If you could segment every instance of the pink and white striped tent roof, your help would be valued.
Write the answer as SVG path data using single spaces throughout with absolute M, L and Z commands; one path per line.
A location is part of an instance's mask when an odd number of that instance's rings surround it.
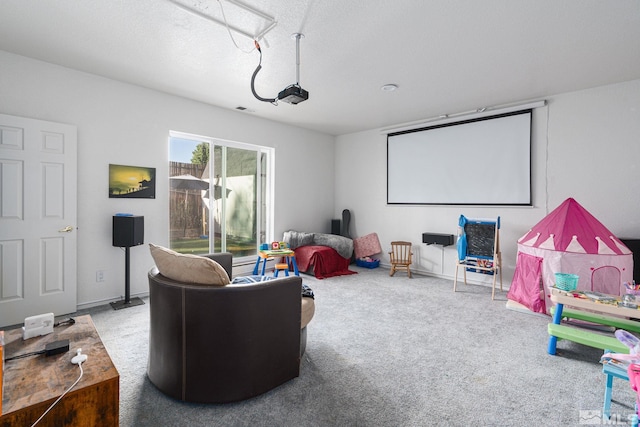
M 507 298 L 520 304 L 536 312 L 545 313 L 550 309 L 549 288 L 555 285 L 555 273 L 571 273 L 579 276 L 577 290 L 593 290 L 618 295 L 624 291 L 623 283 L 632 281 L 633 263 L 633 254 L 618 238 L 574 199 L 569 197 L 518 240 L 518 253 L 514 277 Z
M 617 255 L 630 254 L 630 250 L 601 223 L 573 198 L 569 198 L 534 226 L 531 230 L 518 240 L 518 244 L 537 248 L 576 253 Z

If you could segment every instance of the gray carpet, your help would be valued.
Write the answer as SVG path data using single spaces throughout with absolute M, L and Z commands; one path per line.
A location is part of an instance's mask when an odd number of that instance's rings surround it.
M 149 382 L 145 374 L 148 346 L 148 304 L 115 311 L 109 305 L 88 310 L 120 374 L 120 421 L 122 426 L 510 426 L 534 425 L 567 426 L 604 423 L 598 419 L 602 408 L 605 379 L 598 361 L 602 351 L 560 340 L 556 357 L 547 354 L 547 326 L 549 318 L 505 309 L 506 293 L 497 293 L 496 300 L 491 301 L 491 289 L 483 286 L 459 285 L 457 294 L 452 292 L 452 281 L 416 275 L 410 280 L 401 272 L 390 278 L 385 268 L 365 269 L 352 266 L 360 274 L 322 280 L 304 275 L 304 282 L 313 288 L 316 296 L 316 314 L 308 328 L 308 342 L 299 377 L 268 393 L 240 403 L 217 405 L 188 404 L 166 397 Z M 618 425 L 625 425 L 633 410 L 634 395 L 627 382 L 615 379 L 612 412 Z

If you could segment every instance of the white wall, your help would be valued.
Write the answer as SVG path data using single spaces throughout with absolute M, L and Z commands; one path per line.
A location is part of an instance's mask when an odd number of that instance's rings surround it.
M 75 124 L 78 128 L 78 302 L 81 306 L 116 299 L 124 294 L 124 253 L 111 245 L 111 217 L 116 212 L 129 212 L 145 216 L 145 241 L 168 245 L 168 186 L 163 178 L 168 176 L 168 131 L 173 130 L 276 147 L 276 236 L 288 229 L 319 231 L 328 231 L 330 218 L 341 218 L 342 209 L 350 209 L 352 216 L 350 232 L 354 238 L 376 231 L 386 253 L 390 240 L 403 239 L 413 241 L 417 265 L 415 270 L 446 277 L 453 277 L 456 253 L 454 247 L 427 246 L 421 243 L 422 232 L 456 233 L 457 218 L 462 213 L 470 217 L 502 217 L 501 239 L 506 287 L 510 283 L 515 265 L 517 239 L 567 197 L 573 197 L 619 237 L 640 238 L 638 192 L 640 184 L 640 80 L 549 97 L 548 106 L 535 110 L 533 137 L 533 207 L 386 206 L 386 137 L 378 129 L 334 137 L 269 121 L 33 60 L 0 51 L 0 113 Z M 107 198 L 109 163 L 156 167 L 158 180 L 156 200 L 124 200 Z M 145 247 L 132 248 L 131 295 L 147 293 L 146 272 L 153 263 Z M 95 270 L 106 270 L 106 281 L 100 284 L 95 281 Z M 432 162 L 446 161 L 454 168 L 456 159 L 425 159 L 425 169 Z
M 145 216 L 145 243 L 168 244 L 168 134 L 172 130 L 274 147 L 276 159 L 275 192 L 275 236 L 281 236 L 286 229 L 313 230 L 328 229 L 333 213 L 334 137 L 253 117 L 248 114 L 223 109 L 26 58 L 0 51 L 0 113 L 73 124 L 78 128 L 78 302 L 80 306 L 117 299 L 124 294 L 124 251 L 111 245 L 112 215 L 118 212 L 128 212 Z M 108 199 L 108 167 L 109 163 L 151 167 L 155 167 L 157 176 L 156 199 Z M 146 245 L 131 249 L 131 295 L 145 294 L 148 290 L 146 273 L 153 263 Z M 106 282 L 96 283 L 96 270 L 106 271 Z
M 501 240 L 505 287 L 509 287 L 515 266 L 518 239 L 547 214 L 568 197 L 573 197 L 617 236 L 623 238 L 640 238 L 640 205 L 638 201 L 640 181 L 640 80 L 549 97 L 547 106 L 534 110 L 532 143 L 533 207 L 425 206 L 400 206 L 386 205 L 386 135 L 377 130 L 338 136 L 336 145 L 335 218 L 346 207 L 352 214 L 351 233 L 354 238 L 376 231 L 384 250 L 383 264 L 387 263 L 391 240 L 408 240 L 414 243 L 415 270 L 451 278 L 455 273 L 456 247 L 427 246 L 421 243 L 422 232 L 456 234 L 459 215 L 484 218 L 501 217 Z M 451 168 L 456 168 L 456 158 L 446 159 L 424 159 L 425 169 L 433 162 L 447 162 Z M 490 283 L 490 277 L 470 274 L 475 282 Z M 436 181 L 424 185 L 439 185 Z

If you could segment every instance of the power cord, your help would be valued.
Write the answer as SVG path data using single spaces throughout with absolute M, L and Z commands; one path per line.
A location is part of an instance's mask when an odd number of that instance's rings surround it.
M 248 51 L 241 48 L 238 44 L 233 36 L 224 11 L 224 8 L 221 1 L 217 0 L 219 4 L 221 13 L 229 36 L 236 48 L 246 54 L 248 54 L 252 53 L 255 48 Z
M 81 349 L 77 349 L 77 354 L 71 359 L 71 363 L 79 365 L 80 370 L 80 374 L 78 378 L 68 389 L 64 391 L 52 405 L 33 423 L 31 427 L 36 426 L 53 407 L 70 391 L 77 385 L 83 376 L 83 371 L 82 364 L 87 360 L 88 356 L 81 353 Z
M 10 357 L 5 359 L 5 362 L 28 357 L 38 355 L 45 354 L 45 350 L 40 350 L 42 351 L 36 351 L 28 353 L 18 355 Z
M 259 44 L 257 40 L 254 40 L 254 44 L 260 55 L 259 63 L 252 76 L 251 81 L 251 89 L 254 97 L 260 101 L 265 102 L 269 102 L 273 104 L 273 105 L 277 105 L 277 98 L 264 98 L 257 94 L 255 87 L 255 80 L 258 73 L 261 69 L 262 56 L 262 52 Z
M 54 324 L 53 326 L 56 327 L 66 325 L 71 325 L 75 324 L 75 319 L 71 318 L 69 318 L 69 319 L 55 323 Z
M 69 340 L 67 339 L 51 342 L 46 344 L 44 350 L 42 350 L 16 355 L 5 359 L 5 361 L 10 361 L 37 355 L 45 354 L 47 356 L 51 356 L 66 352 L 69 350 Z

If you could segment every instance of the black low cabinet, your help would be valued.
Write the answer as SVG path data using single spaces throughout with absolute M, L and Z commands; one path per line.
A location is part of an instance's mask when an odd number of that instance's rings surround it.
M 429 245 L 434 244 L 445 246 L 454 245 L 454 234 L 426 233 L 422 233 L 422 242 Z

